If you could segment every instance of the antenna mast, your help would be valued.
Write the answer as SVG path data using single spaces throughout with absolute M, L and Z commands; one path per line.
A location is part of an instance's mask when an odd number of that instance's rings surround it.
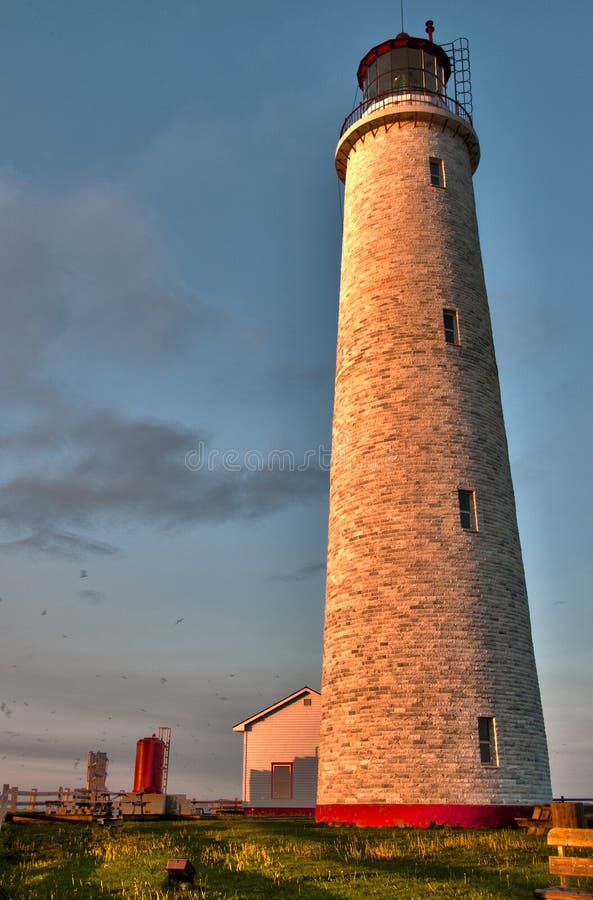
M 404 30 L 404 0 L 400 0 L 401 25 L 401 31 L 403 34 Z

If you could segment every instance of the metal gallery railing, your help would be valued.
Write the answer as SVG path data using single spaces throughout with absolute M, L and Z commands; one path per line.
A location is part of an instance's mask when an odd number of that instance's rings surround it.
M 447 110 L 467 122 L 473 127 L 472 117 L 462 105 L 455 99 L 439 93 L 435 93 L 421 88 L 402 87 L 396 90 L 392 90 L 365 100 L 358 105 L 345 119 L 340 132 L 340 137 L 354 124 L 370 112 L 380 110 L 401 103 L 424 104 Z

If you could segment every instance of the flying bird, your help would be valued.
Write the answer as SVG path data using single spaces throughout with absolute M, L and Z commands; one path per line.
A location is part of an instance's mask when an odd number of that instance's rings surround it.
M 177 625 L 183 622 L 184 620 L 183 616 L 182 618 L 177 619 L 174 624 Z
M 85 569 L 81 569 L 79 578 L 84 578 L 88 577 L 88 574 L 86 570 Z
M 47 611 L 45 608 L 43 611 L 42 609 L 41 616 L 43 616 L 47 615 Z

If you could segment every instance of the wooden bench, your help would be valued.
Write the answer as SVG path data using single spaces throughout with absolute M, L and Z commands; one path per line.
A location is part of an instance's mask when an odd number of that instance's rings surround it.
M 588 897 L 593 899 L 593 888 L 574 887 L 569 884 L 569 878 L 593 878 L 593 856 L 572 856 L 566 855 L 566 850 L 581 849 L 593 850 L 593 829 L 579 828 L 565 828 L 555 827 L 549 831 L 547 839 L 548 845 L 557 847 L 557 856 L 549 856 L 549 869 L 551 874 L 560 876 L 560 886 L 555 886 L 538 889 L 534 892 L 535 897 L 546 900 L 569 900 Z
M 544 835 L 552 826 L 552 809 L 551 805 L 536 805 L 533 809 L 532 814 L 530 818 L 514 818 L 518 827 L 526 828 L 528 834 Z

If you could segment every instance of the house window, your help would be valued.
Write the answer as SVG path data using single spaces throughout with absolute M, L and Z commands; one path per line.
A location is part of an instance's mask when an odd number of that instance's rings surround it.
M 450 344 L 459 344 L 458 314 L 456 310 L 448 309 L 443 309 L 443 324 L 445 341 Z
M 462 529 L 474 531 L 478 531 L 475 491 L 471 490 L 459 489 L 458 494 L 459 502 L 460 522 Z
M 478 731 L 480 754 L 480 760 L 482 765 L 493 766 L 498 766 L 498 753 L 497 748 L 495 718 L 490 717 L 478 717 Z
M 272 763 L 271 782 L 271 795 L 272 799 L 292 799 L 292 772 L 293 768 L 292 763 Z
M 303 703 L 304 706 L 310 706 L 312 705 L 312 701 L 310 697 L 306 698 L 304 698 Z
M 445 184 L 444 161 L 441 159 L 432 157 L 429 159 L 430 171 L 430 175 L 431 185 L 444 188 Z

